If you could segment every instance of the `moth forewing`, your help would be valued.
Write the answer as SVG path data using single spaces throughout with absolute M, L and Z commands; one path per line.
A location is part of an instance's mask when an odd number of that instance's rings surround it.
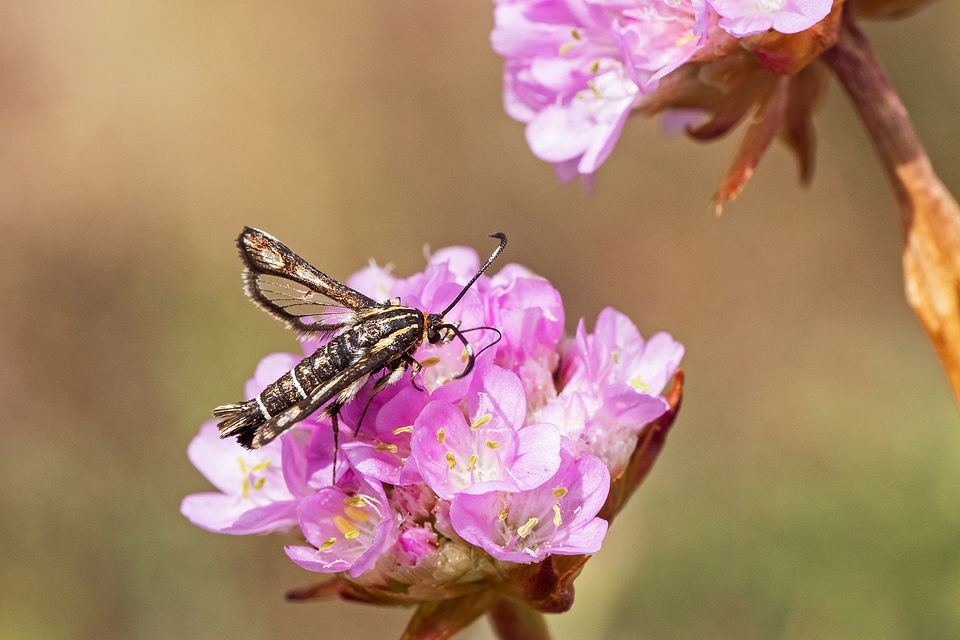
M 243 277 L 246 293 L 251 300 L 269 314 L 303 335 L 309 337 L 323 336 L 337 331 L 356 322 L 358 312 L 380 306 L 372 299 L 334 280 L 305 261 L 282 243 L 263 231 L 247 227 L 238 236 L 237 245 L 245 266 Z

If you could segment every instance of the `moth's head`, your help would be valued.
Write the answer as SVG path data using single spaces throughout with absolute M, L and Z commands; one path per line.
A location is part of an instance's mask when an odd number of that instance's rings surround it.
M 428 315 L 427 320 L 427 339 L 430 344 L 445 344 L 451 341 L 455 336 L 455 328 L 459 328 L 460 322 L 450 323 L 445 324 L 441 314 L 433 313 Z

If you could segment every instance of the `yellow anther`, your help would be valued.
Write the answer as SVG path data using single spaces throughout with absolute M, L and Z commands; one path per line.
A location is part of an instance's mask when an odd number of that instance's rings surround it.
M 422 368 L 426 368 L 437 365 L 441 362 L 441 358 L 434 356 L 425 359 L 420 363 Z
M 598 99 L 602 99 L 603 95 L 596 85 L 593 81 L 588 81 L 587 84 L 588 88 L 592 94 L 594 98 Z
M 620 360 L 620 355 L 619 351 L 615 350 L 614 350 L 611 355 L 611 359 L 614 365 L 619 364 Z
M 344 509 L 344 513 L 347 517 L 356 522 L 367 522 L 370 518 L 369 514 L 360 508 L 352 506 L 346 506 Z
M 596 73 L 599 71 L 600 65 L 600 60 L 596 60 L 590 65 L 589 69 L 591 73 Z
M 561 486 L 556 487 L 552 490 L 552 494 L 555 499 L 563 498 L 568 492 L 568 488 Z
M 508 516 L 508 511 L 504 508 L 499 512 L 498 516 L 498 520 L 502 522 L 503 521 L 505 521 Z
M 471 429 L 476 430 L 489 423 L 494 417 L 490 414 L 485 414 L 475 420 L 471 425 Z
M 249 478 L 244 477 L 242 484 L 242 498 L 247 500 L 250 496 L 250 485 Z
M 319 546 L 319 550 L 324 551 L 330 549 L 336 542 L 336 538 L 332 537 L 327 539 Z
M 383 451 L 395 453 L 398 449 L 397 445 L 393 444 L 380 444 L 375 447 L 377 451 Z
M 247 475 L 249 473 L 246 466 L 245 462 L 242 456 L 238 456 L 237 458 L 239 466 L 240 466 L 241 472 L 243 475 Z
M 445 438 L 445 434 L 444 429 L 441 428 L 436 431 L 436 437 L 438 444 L 444 444 Z
M 363 497 L 357 496 L 349 497 L 343 500 L 344 504 L 356 507 L 363 507 L 367 505 L 366 501 Z
M 445 456 L 449 469 L 454 469 L 456 465 L 456 461 L 454 456 L 451 452 L 447 452 Z
M 629 385 L 638 391 L 643 392 L 649 392 L 650 388 L 643 380 L 640 376 L 635 376 L 628 381 Z
M 553 523 L 554 525 L 559 527 L 562 523 L 562 518 L 560 509 L 558 504 L 554 504 L 553 507 L 554 512 Z
M 518 528 L 517 532 L 520 537 L 523 538 L 527 537 L 532 529 L 540 521 L 535 517 L 531 517 L 520 527 Z
M 693 31 L 688 32 L 688 33 L 676 40 L 675 45 L 678 46 L 684 46 L 692 42 L 697 38 Z
M 254 473 L 263 470 L 267 468 L 271 465 L 271 460 L 264 460 L 252 467 L 249 472 Z
M 476 464 L 478 460 L 478 456 L 474 454 L 470 456 L 467 467 L 467 471 L 472 471 L 476 468 Z
M 581 40 L 582 38 L 581 34 L 578 29 L 574 28 L 571 32 L 572 37 L 576 40 Z
M 490 440 L 485 441 L 485 446 L 490 449 L 496 449 L 500 447 L 500 443 Z
M 345 539 L 350 540 L 356 538 L 359 534 L 359 532 L 353 524 L 343 516 L 338 515 L 333 518 L 334 526 L 343 534 Z
M 261 477 L 256 480 L 253 485 L 253 489 L 255 490 L 259 490 L 263 489 L 264 486 L 266 481 L 266 478 Z
M 564 56 L 572 49 L 576 46 L 576 42 L 569 42 L 565 43 L 559 47 L 558 52 L 560 56 Z
M 395 435 L 398 435 L 402 433 L 411 433 L 413 430 L 413 425 L 407 425 L 409 426 L 398 427 L 391 432 Z

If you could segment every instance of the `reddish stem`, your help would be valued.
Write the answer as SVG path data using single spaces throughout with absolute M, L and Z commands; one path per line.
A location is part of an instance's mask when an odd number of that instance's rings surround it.
M 499 640 L 550 640 L 550 635 L 545 622 L 543 614 L 521 602 L 506 598 L 501 598 L 488 613 L 492 625 Z
M 946 370 L 956 398 L 960 403 L 960 244 L 960 206 L 938 178 L 926 153 L 917 136 L 905 107 L 893 88 L 878 58 L 864 35 L 855 23 L 851 12 L 847 11 L 839 38 L 834 46 L 822 55 L 851 98 L 869 134 L 897 197 L 905 234 L 903 262 L 906 296 L 932 341 Z

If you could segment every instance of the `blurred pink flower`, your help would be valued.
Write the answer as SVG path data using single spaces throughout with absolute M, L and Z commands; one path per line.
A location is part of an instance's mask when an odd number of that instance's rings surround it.
M 788 34 L 796 33 L 810 28 L 828 15 L 834 0 L 708 0 L 721 17 L 718 25 L 733 36 L 740 37 L 763 32 L 772 29 L 778 32 Z
M 526 139 L 534 156 L 554 164 L 561 180 L 594 173 L 611 153 L 631 112 L 663 109 L 656 95 L 662 80 L 690 61 L 721 58 L 738 49 L 735 39 L 768 31 L 792 34 L 814 26 L 828 15 L 834 0 L 495 0 L 495 25 L 490 37 L 493 49 L 505 59 L 503 85 L 504 107 L 509 116 L 526 124 Z
M 635 2 L 591 1 L 500 0 L 495 5 L 495 27 L 490 39 L 495 50 L 507 59 L 504 76 L 504 104 L 509 115 L 527 124 L 526 138 L 536 157 L 556 164 L 561 174 L 591 174 L 606 160 L 616 143 L 628 115 L 641 101 L 642 93 L 655 89 L 659 79 L 690 58 L 705 41 L 706 4 L 684 0 L 669 4 L 660 0 L 640 0 Z

